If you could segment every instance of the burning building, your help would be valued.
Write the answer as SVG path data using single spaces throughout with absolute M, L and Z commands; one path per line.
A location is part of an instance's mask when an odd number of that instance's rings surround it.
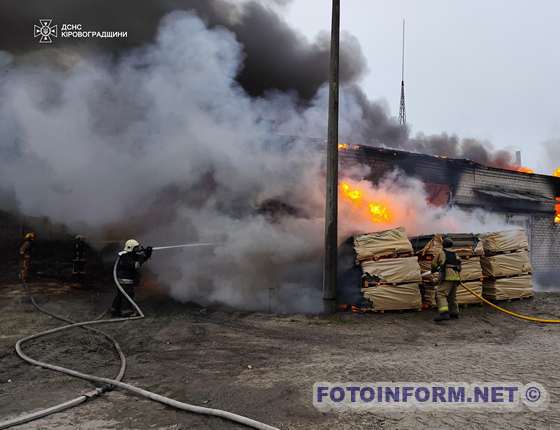
M 528 173 L 528 169 L 510 170 L 482 165 L 467 159 L 455 159 L 374 147 L 346 145 L 340 148 L 340 157 L 342 166 L 349 167 L 357 164 L 369 166 L 372 170 L 367 179 L 375 184 L 388 174 L 396 169 L 403 171 L 407 176 L 419 179 L 424 185 L 429 203 L 433 206 L 458 208 L 467 213 L 480 209 L 498 216 L 505 224 L 524 227 L 528 234 L 533 267 L 536 282 L 541 285 L 552 285 L 560 274 L 558 263 L 560 259 L 560 177 Z M 355 198 L 358 191 L 350 189 L 343 190 L 344 193 L 352 193 Z M 380 208 L 376 208 L 377 215 Z

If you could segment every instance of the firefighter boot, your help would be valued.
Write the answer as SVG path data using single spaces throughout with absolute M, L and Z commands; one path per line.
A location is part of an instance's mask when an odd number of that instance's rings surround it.
M 439 322 L 446 321 L 450 320 L 450 317 L 449 312 L 442 312 L 434 318 L 434 322 L 438 323 Z
M 454 312 L 450 312 L 449 317 L 452 319 L 459 319 L 459 313 Z

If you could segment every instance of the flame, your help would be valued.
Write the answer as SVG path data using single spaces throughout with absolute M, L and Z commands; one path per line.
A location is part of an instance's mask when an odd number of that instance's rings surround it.
M 390 209 L 382 203 L 377 201 L 365 201 L 363 191 L 352 187 L 347 182 L 342 182 L 340 186 L 342 193 L 345 197 L 359 208 L 364 210 L 370 220 L 375 223 L 387 223 L 391 221 L 392 217 Z
M 557 202 L 555 206 L 555 212 L 556 212 L 554 221 L 556 225 L 557 224 L 560 224 L 560 197 L 556 197 L 556 200 Z M 558 177 L 560 177 L 560 167 L 554 171 L 553 176 Z
M 518 166 L 516 170 L 519 172 L 531 174 L 533 174 L 536 172 L 532 169 L 527 167 L 522 166 Z
M 339 151 L 344 150 L 348 150 L 349 148 L 349 144 L 341 143 L 338 144 L 338 149 Z
M 372 218 L 375 223 L 381 223 L 390 221 L 390 214 L 388 208 L 378 203 L 369 203 L 368 207 L 371 214 Z
M 341 188 L 343 192 L 349 199 L 353 201 L 357 201 L 361 199 L 362 195 L 361 191 L 360 191 L 356 189 L 352 189 L 349 184 L 345 183 L 341 183 Z

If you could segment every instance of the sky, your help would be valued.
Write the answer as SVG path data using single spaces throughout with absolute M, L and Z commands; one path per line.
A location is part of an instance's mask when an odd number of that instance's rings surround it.
M 524 164 L 548 175 L 551 163 L 541 145 L 544 141 L 560 138 L 560 54 L 557 46 L 560 39 L 560 2 L 553 0 L 523 1 L 485 0 L 341 0 L 341 30 L 349 32 L 358 38 L 369 64 L 369 72 L 363 79 L 362 86 L 370 98 L 385 100 L 393 115 L 398 115 L 400 91 L 402 20 L 406 20 L 406 60 L 405 73 L 408 121 L 413 134 L 421 132 L 428 134 L 444 132 L 491 141 L 496 148 L 521 149 Z M 287 20 L 309 38 L 314 38 L 321 31 L 330 31 L 330 2 L 323 0 L 294 0 L 287 8 Z

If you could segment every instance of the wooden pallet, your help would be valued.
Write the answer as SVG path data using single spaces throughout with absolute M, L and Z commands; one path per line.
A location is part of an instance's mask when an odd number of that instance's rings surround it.
M 489 257 L 493 257 L 493 256 L 509 254 L 514 253 L 521 251 L 525 251 L 529 252 L 529 249 L 527 248 L 519 248 L 521 249 L 503 251 L 497 252 L 485 251 L 484 256 Z
M 382 310 L 381 310 L 377 310 L 372 308 L 368 312 L 380 314 L 389 313 L 396 313 L 400 314 L 408 312 L 421 312 L 422 310 L 421 308 L 405 309 Z
M 503 279 L 515 278 L 523 276 L 527 276 L 531 275 L 532 277 L 533 272 L 532 271 L 513 275 L 501 276 L 494 277 L 492 276 L 483 276 L 480 281 L 491 281 Z
M 374 288 L 375 288 L 387 286 L 397 287 L 401 285 L 404 285 L 417 284 L 419 285 L 423 283 L 420 281 L 415 281 L 405 282 L 395 283 L 385 282 L 375 283 L 373 282 L 369 283 L 365 280 L 362 285 L 361 292 L 364 293 L 363 289 Z
M 382 259 L 402 258 L 406 258 L 414 256 L 415 255 L 411 252 L 392 252 L 394 253 L 390 253 L 376 256 L 371 256 L 366 258 L 360 259 L 356 259 L 356 265 L 358 265 L 362 264 L 366 262 L 384 260 Z

